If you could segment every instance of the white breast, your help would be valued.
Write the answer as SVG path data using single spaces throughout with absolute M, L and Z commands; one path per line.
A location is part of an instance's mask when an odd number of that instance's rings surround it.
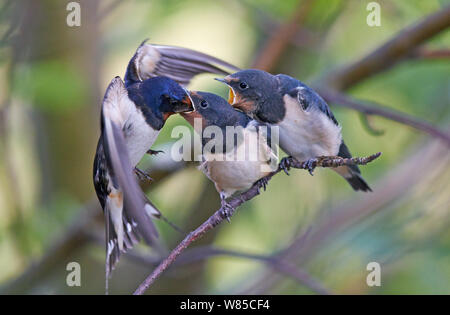
M 144 155 L 151 147 L 155 141 L 159 133 L 159 130 L 155 130 L 150 126 L 146 122 L 144 117 L 141 111 L 136 107 L 132 106 L 129 110 L 127 119 L 124 124 L 123 128 L 127 147 L 129 152 L 130 161 L 133 166 L 137 165 Z
M 304 160 L 320 156 L 337 155 L 342 140 L 341 133 L 341 128 L 338 126 L 324 113 L 318 109 L 311 108 L 307 111 L 303 110 L 297 100 L 289 95 L 285 95 L 284 100 L 286 107 L 286 115 L 282 122 L 274 125 L 279 127 L 280 142 L 280 146 L 287 154 L 291 155 L 300 160 Z
M 246 129 L 244 131 L 245 141 L 241 142 L 235 149 L 225 154 L 218 154 L 206 153 L 204 157 L 206 161 L 199 167 L 211 180 L 215 182 L 217 190 L 224 193 L 226 197 L 231 196 L 234 192 L 244 190 L 250 188 L 252 184 L 270 172 L 268 164 L 268 160 L 273 153 L 267 145 L 261 141 L 257 142 L 258 136 L 257 132 Z M 249 155 L 249 149 L 255 152 L 252 148 L 259 150 L 259 154 Z M 240 160 L 235 157 L 242 157 Z

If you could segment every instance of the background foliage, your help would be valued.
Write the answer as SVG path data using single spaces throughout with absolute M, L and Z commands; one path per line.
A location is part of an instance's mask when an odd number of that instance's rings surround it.
M 177 1 L 81 1 L 81 27 L 66 26 L 66 1 L 1 1 L 0 9 L 0 258 L 0 288 L 3 293 L 102 293 L 104 282 L 103 221 L 92 183 L 92 165 L 99 132 L 99 111 L 104 89 L 115 75 L 123 76 L 127 63 L 142 40 L 149 37 L 151 42 L 189 47 L 211 54 L 242 67 L 249 67 L 258 59 L 273 31 L 288 21 L 298 6 L 299 0 L 276 1 L 272 0 L 220 1 L 193 0 Z M 290 260 L 332 292 L 366 294 L 419 293 L 450 293 L 450 250 L 449 147 L 425 133 L 390 120 L 370 115 L 365 124 L 360 113 L 333 105 L 334 113 L 343 127 L 343 134 L 353 154 L 360 157 L 382 150 L 382 157 L 361 170 L 374 190 L 372 194 L 354 193 L 346 182 L 329 170 L 317 169 L 313 178 L 305 171 L 293 171 L 291 176 L 278 175 L 271 181 L 267 191 L 241 208 L 230 224 L 223 224 L 196 244 L 268 256 L 290 244 L 297 234 L 317 229 L 329 218 L 339 218 L 340 211 L 352 209 L 366 215 L 331 232 L 318 242 L 298 250 Z M 318 0 L 313 2 L 302 24 L 271 71 L 275 73 L 285 73 L 317 86 L 330 71 L 361 58 L 407 26 L 450 4 L 448 0 L 379 1 L 382 10 L 381 27 L 369 27 L 366 23 L 368 1 Z M 347 92 L 354 97 L 379 103 L 429 122 L 443 130 L 449 130 L 450 65 L 447 58 L 410 58 L 379 74 L 357 84 Z M 220 255 L 171 268 L 151 289 L 151 293 L 259 293 L 304 294 L 313 291 L 256 260 Z M 212 184 L 191 164 L 177 171 L 160 167 L 166 157 L 144 157 L 141 166 L 161 172 L 161 179 L 148 190 L 148 195 L 170 219 L 186 230 L 195 228 L 219 207 L 219 199 Z M 110 283 L 111 293 L 131 293 L 153 266 L 141 261 L 150 251 L 142 245 L 135 256 L 123 257 Z M 65 285 L 66 263 L 76 261 L 82 265 L 82 287 L 70 288 Z M 170 152 L 171 128 L 186 122 L 180 117 L 171 117 L 154 147 Z M 191 88 L 214 92 L 224 96 L 227 92 L 224 86 L 205 75 L 195 80 Z M 373 260 L 382 265 L 382 287 L 366 286 L 366 265 Z M 426 42 L 426 50 L 449 49 L 450 34 L 447 30 Z M 159 221 L 161 236 L 169 249 L 178 243 L 181 236 Z

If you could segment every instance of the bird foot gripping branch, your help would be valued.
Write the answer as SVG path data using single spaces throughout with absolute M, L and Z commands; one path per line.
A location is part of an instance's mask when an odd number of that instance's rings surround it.
M 153 178 L 147 173 L 140 169 L 136 167 L 135 168 L 135 173 L 139 179 L 139 180 L 144 181 L 152 182 L 153 180 Z
M 230 219 L 231 217 L 234 213 L 236 209 L 224 199 L 222 199 L 221 204 L 221 209 L 220 213 L 222 218 L 225 219 L 230 223 L 231 221 Z
M 294 157 L 290 156 L 288 157 L 283 158 L 279 164 L 279 169 L 283 170 L 289 177 L 289 172 L 291 167 L 292 167 L 298 163 L 298 162 Z M 300 168 L 308 170 L 311 176 L 314 176 L 313 172 L 316 167 L 318 164 L 320 159 L 324 158 L 328 158 L 326 157 L 320 157 L 316 158 L 312 158 L 306 161 L 302 162 L 302 167 L 300 167 Z
M 196 229 L 187 235 L 179 245 L 175 247 L 166 259 L 163 260 L 158 266 L 140 285 L 133 294 L 139 295 L 143 294 L 150 286 L 176 259 L 188 246 L 200 238 L 210 230 L 214 228 L 218 225 L 226 218 L 229 222 L 231 217 L 239 206 L 252 199 L 260 193 L 260 188 L 265 186 L 274 175 L 284 170 L 282 166 L 288 166 L 289 168 L 308 169 L 307 161 L 300 162 L 290 156 L 282 160 L 279 165 L 278 169 L 269 174 L 263 178 L 255 182 L 252 187 L 236 196 L 232 197 L 226 202 L 221 202 L 221 208 L 218 210 Z M 333 156 L 317 158 L 315 167 L 334 167 L 356 165 L 365 165 L 381 156 L 381 152 L 366 157 L 343 158 Z

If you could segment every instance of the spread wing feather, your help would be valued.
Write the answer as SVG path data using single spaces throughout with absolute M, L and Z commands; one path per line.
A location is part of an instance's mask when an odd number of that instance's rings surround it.
M 197 75 L 203 73 L 210 73 L 222 75 L 227 75 L 230 73 L 223 69 L 224 68 L 235 71 L 239 71 L 239 68 L 225 61 L 191 49 L 173 46 L 169 46 L 149 44 L 144 41 L 137 50 L 129 64 L 125 76 L 125 85 L 128 86 L 134 83 L 156 76 L 163 76 L 168 77 L 180 84 L 184 86 L 188 85 L 192 78 Z
M 110 171 L 112 174 L 114 184 L 119 187 L 123 194 L 124 209 L 129 217 L 137 224 L 139 232 L 147 242 L 151 243 L 157 236 L 157 232 L 150 218 L 144 211 L 145 201 L 142 197 L 142 192 L 133 174 L 133 168 L 130 162 L 127 148 L 122 130 L 123 121 L 120 112 L 120 104 L 117 104 L 113 101 L 120 100 L 114 96 L 122 93 L 125 88 L 121 79 L 117 76 L 111 83 L 107 90 L 105 99 L 102 106 L 102 121 L 104 128 L 104 142 L 105 154 Z

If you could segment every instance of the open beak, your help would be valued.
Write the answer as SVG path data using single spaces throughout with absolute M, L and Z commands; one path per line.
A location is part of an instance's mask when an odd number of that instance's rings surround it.
M 194 111 L 194 108 L 192 100 L 188 92 L 185 97 L 180 101 L 179 105 L 174 108 L 174 112 L 177 113 L 191 112 Z
M 233 89 L 230 85 L 228 80 L 226 78 L 220 79 L 222 78 L 216 78 L 214 79 L 225 84 L 229 87 L 229 90 L 228 103 L 232 105 L 235 104 L 236 100 L 236 94 Z

